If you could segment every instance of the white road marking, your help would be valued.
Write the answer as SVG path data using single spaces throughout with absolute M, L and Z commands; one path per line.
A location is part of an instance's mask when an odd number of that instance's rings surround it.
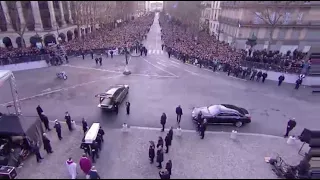
M 236 134 L 240 135 L 249 136 L 255 136 L 269 138 L 283 139 L 283 137 L 279 136 L 263 134 L 251 133 L 243 133 L 239 132 Z M 146 127 L 134 126 L 129 126 L 130 129 L 138 129 L 145 130 L 160 131 L 161 128 Z M 218 131 L 206 131 L 206 133 L 211 134 L 219 134 L 230 135 L 231 133 L 232 132 Z M 182 129 L 182 132 L 191 133 L 197 133 L 196 130 L 187 130 Z M 170 129 L 164 129 L 167 131 Z M 174 129 L 172 130 L 176 131 L 178 130 Z
M 148 52 L 148 54 L 151 54 L 152 52 L 153 51 L 149 49 Z
M 108 79 L 116 78 L 121 76 L 125 76 L 121 74 L 122 75 L 118 75 L 109 77 L 104 77 L 100 79 L 96 80 L 83 83 L 82 83 L 75 85 L 64 88 L 62 88 L 54 90 L 48 92 L 42 93 L 27 97 L 19 99 L 21 101 L 22 101 L 26 100 L 31 99 L 42 96 L 54 93 L 67 90 L 83 86 L 94 83 Z M 12 101 L 6 103 L 0 104 L 2 106 L 7 106 L 5 105 L 10 104 L 14 102 Z
M 243 81 L 248 81 L 245 79 L 239 78 L 232 76 L 227 76 L 234 79 L 242 80 Z
M 152 53 L 155 54 L 156 53 L 156 49 L 155 51 L 154 49 Z
M 192 75 L 196 75 L 199 76 L 201 75 L 194 72 L 190 71 L 186 69 L 184 69 L 185 71 L 191 73 Z
M 44 90 L 41 92 L 51 91 L 51 88 L 48 88 Z
M 160 50 L 157 50 L 157 54 L 160 54 Z
M 170 60 L 171 62 L 176 64 L 179 65 L 181 64 L 174 61 Z
M 180 77 L 170 72 L 163 69 L 162 68 L 155 65 L 151 63 L 147 60 L 145 58 L 141 58 L 149 64 L 156 68 L 165 72 L 175 77 Z
M 166 67 L 168 67 L 164 64 L 159 62 L 157 62 L 158 64 L 163 66 Z

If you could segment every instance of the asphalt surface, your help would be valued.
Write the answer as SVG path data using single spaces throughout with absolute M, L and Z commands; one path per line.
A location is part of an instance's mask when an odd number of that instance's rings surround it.
M 296 117 L 297 126 L 292 133 L 299 134 L 305 128 L 318 129 L 319 125 L 318 119 L 320 110 L 319 102 L 320 96 L 311 95 L 309 87 L 293 90 L 294 86 L 288 84 L 278 87 L 275 82 L 267 81 L 265 84 L 243 80 L 231 77 L 222 72 L 215 73 L 205 69 L 201 69 L 192 65 L 183 64 L 174 58 L 169 59 L 166 53 L 161 50 L 160 27 L 156 18 L 145 43 L 149 52 L 147 56 L 137 57 L 131 57 L 128 68 L 133 73 L 127 77 L 123 75 L 125 60 L 124 56 L 116 56 L 112 59 L 104 56 L 102 67 L 96 65 L 89 55 L 83 61 L 81 57 L 71 58 L 68 65 L 15 72 L 19 96 L 24 101 L 21 101 L 22 109 L 24 115 L 36 116 L 36 107 L 39 103 L 51 120 L 58 119 L 63 121 L 64 112 L 68 111 L 73 119 L 80 123 L 83 116 L 90 122 L 99 122 L 106 128 L 119 128 L 125 122 L 132 126 L 149 127 L 160 127 L 160 116 L 164 112 L 168 115 L 167 126 L 176 126 L 175 106 L 181 105 L 184 113 L 182 117 L 181 128 L 186 129 L 196 129 L 191 120 L 191 112 L 193 107 L 224 103 L 237 105 L 247 109 L 252 117 L 252 123 L 238 129 L 239 132 L 257 133 L 283 136 L 289 117 Z M 97 107 L 98 101 L 94 96 L 115 84 L 128 84 L 130 88 L 129 93 L 125 101 L 131 101 L 131 114 L 126 116 L 124 102 L 120 107 L 119 114 L 106 113 Z M 7 112 L 5 105 L 12 100 L 9 83 L 5 83 L 0 90 L 0 112 Z M 236 127 L 218 125 L 209 127 L 208 131 L 225 131 L 229 132 Z M 69 77 L 66 81 L 57 79 L 55 74 L 60 71 L 65 71 Z
M 286 139 L 278 137 L 274 137 L 250 135 L 238 135 L 236 140 L 230 140 L 230 133 L 207 132 L 203 141 L 196 132 L 192 131 L 183 130 L 181 137 L 177 136 L 176 130 L 174 130 L 172 145 L 169 149 L 169 153 L 164 153 L 164 158 L 163 167 L 168 160 L 172 160 L 172 179 L 192 179 L 196 178 L 205 179 L 219 178 L 220 179 L 275 179 L 277 178 L 270 165 L 264 161 L 264 157 L 270 157 L 274 158 L 279 154 L 289 165 L 297 165 L 302 158 L 297 153 L 300 147 L 301 143 L 290 145 L 286 144 Z M 102 150 L 99 152 L 100 156 L 94 164 L 99 174 L 102 179 L 159 179 L 157 163 L 150 164 L 148 157 L 149 140 L 157 141 L 158 136 L 164 137 L 167 132 L 161 132 L 156 128 L 149 128 L 131 127 L 128 132 L 124 133 L 119 129 L 105 129 L 104 141 L 102 144 Z M 79 166 L 79 161 L 83 152 L 80 148 L 80 141 L 83 133 L 80 127 L 72 132 L 68 131 L 66 124 L 62 123 L 62 135 L 63 139 L 60 141 L 57 136 L 55 131 L 47 132 L 49 138 L 53 149 L 53 154 L 47 154 L 41 147 L 41 155 L 44 159 L 41 163 L 37 163 L 34 155 L 24 162 L 24 167 L 16 169 L 18 174 L 17 179 L 70 179 L 65 162 L 70 156 L 77 165 L 77 179 L 86 179 Z M 302 151 L 307 152 L 307 148 Z

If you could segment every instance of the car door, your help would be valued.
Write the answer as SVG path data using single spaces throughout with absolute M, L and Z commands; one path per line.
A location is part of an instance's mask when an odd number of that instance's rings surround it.
M 126 88 L 123 87 L 119 88 L 119 103 L 120 103 L 124 100 L 125 94 L 125 89 Z
M 220 113 L 214 117 L 214 122 L 212 123 L 228 123 L 228 120 L 230 117 L 228 113 Z

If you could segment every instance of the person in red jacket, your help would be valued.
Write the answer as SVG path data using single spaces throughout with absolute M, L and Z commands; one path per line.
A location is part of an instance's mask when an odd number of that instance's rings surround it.
M 86 154 L 83 154 L 80 160 L 79 164 L 81 169 L 84 173 L 85 174 L 87 175 L 89 172 L 92 166 L 91 160 L 88 158 L 87 158 Z

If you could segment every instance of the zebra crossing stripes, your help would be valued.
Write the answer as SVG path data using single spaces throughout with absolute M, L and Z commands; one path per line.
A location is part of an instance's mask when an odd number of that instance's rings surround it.
M 164 51 L 160 50 L 151 50 L 153 49 L 150 50 L 149 48 L 148 53 L 149 54 L 153 54 L 157 55 L 164 54 Z

